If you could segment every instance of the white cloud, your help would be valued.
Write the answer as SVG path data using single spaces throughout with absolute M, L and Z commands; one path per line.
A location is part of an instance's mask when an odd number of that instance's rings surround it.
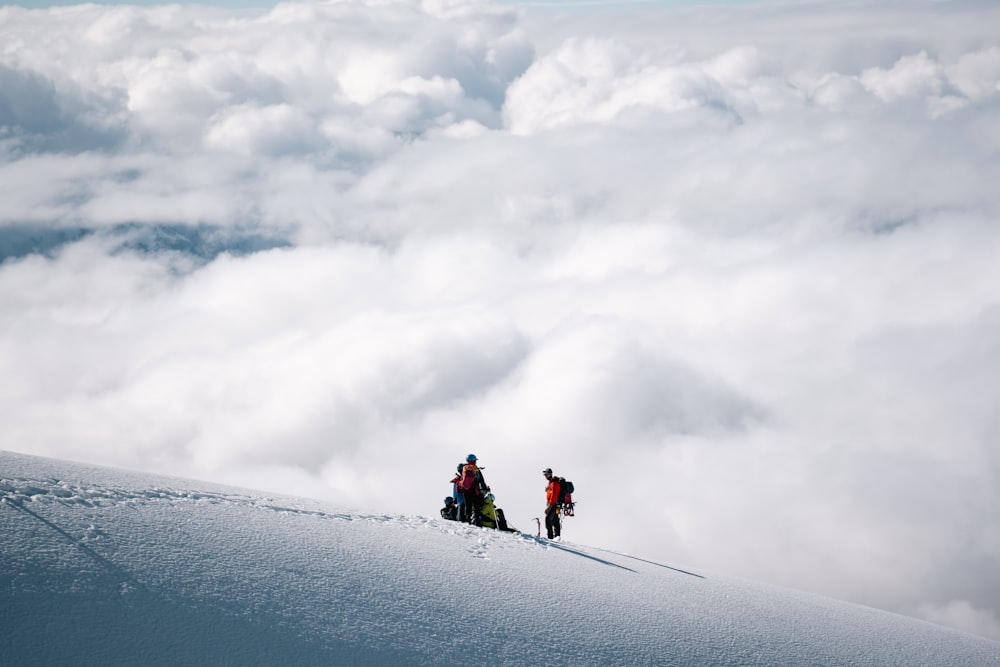
M 969 632 L 995 639 L 1000 639 L 1000 619 L 995 611 L 976 607 L 966 600 L 955 600 L 943 605 L 935 605 L 931 604 L 921 605 L 916 611 L 915 615 L 938 624 L 962 628 Z
M 247 155 L 278 155 L 309 152 L 320 138 L 312 124 L 304 114 L 286 104 L 280 104 L 263 107 L 239 107 L 227 109 L 221 117 L 217 118 L 206 132 L 205 140 L 209 147 L 229 150 Z
M 966 97 L 973 100 L 979 100 L 1000 94 L 1000 48 L 992 47 L 963 55 L 949 70 L 949 78 L 952 84 Z
M 890 69 L 872 68 L 863 72 L 860 78 L 864 86 L 884 101 L 889 102 L 904 98 L 940 94 L 945 84 L 945 75 L 943 69 L 924 52 L 902 58 Z
M 676 112 L 711 105 L 726 106 L 724 89 L 704 66 L 659 61 L 652 55 L 630 48 L 611 39 L 569 39 L 556 51 L 535 63 L 528 72 L 511 86 L 505 109 L 509 126 L 516 134 L 529 134 L 537 130 L 582 123 L 599 123 L 612 121 L 629 112 L 644 111 Z M 727 63 L 719 63 L 720 74 L 726 76 Z
M 976 630 L 997 611 L 997 592 L 973 594 L 975 581 L 991 581 L 996 545 L 981 536 L 997 519 L 996 405 L 998 276 L 997 44 L 993 9 L 935 6 L 857 10 L 826 5 L 570 12 L 459 2 L 392 3 L 351 1 L 238 12 L 194 6 L 0 9 L 0 334 L 0 447 L 252 484 L 323 491 L 353 505 L 434 514 L 457 459 L 474 450 L 515 525 L 531 525 L 541 498 L 541 467 L 553 466 L 578 481 L 581 513 L 567 529 L 583 541 L 682 557 L 704 567 L 827 593 L 925 616 L 966 599 L 975 613 L 941 613 L 940 619 Z

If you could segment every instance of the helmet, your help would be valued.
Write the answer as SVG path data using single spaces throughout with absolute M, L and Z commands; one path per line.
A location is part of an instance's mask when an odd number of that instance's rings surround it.
M 475 454 L 469 454 L 466 458 L 467 463 L 472 463 L 478 460 Z
M 552 472 L 553 472 L 551 468 L 547 468 L 543 470 L 543 474 L 552 474 Z
M 444 505 L 449 505 L 456 501 L 453 497 L 449 496 L 444 499 Z

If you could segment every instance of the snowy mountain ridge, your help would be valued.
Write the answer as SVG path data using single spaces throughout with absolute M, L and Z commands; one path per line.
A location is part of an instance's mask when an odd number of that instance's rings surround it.
M 797 592 L 772 588 L 569 542 L 553 543 L 525 533 L 507 534 L 431 518 L 366 514 L 300 498 L 281 498 L 245 490 L 0 452 L 0 585 L 4 591 L 0 615 L 0 650 L 10 664 L 268 665 L 272 664 L 433 665 L 457 663 L 483 665 L 1000 665 L 1000 644 L 906 617 Z

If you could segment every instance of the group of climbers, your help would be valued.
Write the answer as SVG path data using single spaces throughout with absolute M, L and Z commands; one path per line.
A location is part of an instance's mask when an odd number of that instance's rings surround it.
M 515 528 L 508 525 L 502 509 L 494 506 L 494 497 L 483 475 L 483 467 L 479 466 L 477 455 L 469 454 L 464 462 L 457 465 L 457 472 L 451 481 L 453 494 L 445 498 L 444 505 L 440 511 L 442 518 L 515 533 Z M 572 499 L 573 484 L 562 478 L 554 476 L 551 468 L 546 468 L 543 473 L 547 481 L 546 494 L 545 522 L 548 539 L 558 539 L 561 535 L 561 515 L 572 516 L 574 511 L 574 503 Z
M 479 526 L 512 532 L 516 530 L 508 525 L 502 509 L 494 506 L 494 497 L 485 481 L 483 474 L 483 468 L 479 466 L 477 457 L 473 454 L 468 454 L 465 463 L 458 464 L 456 476 L 451 481 L 453 494 L 445 498 L 445 505 L 441 510 L 441 516 L 446 519 L 464 522 Z

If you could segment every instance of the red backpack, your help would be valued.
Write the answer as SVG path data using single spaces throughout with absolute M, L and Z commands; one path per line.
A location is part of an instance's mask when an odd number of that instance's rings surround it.
M 459 488 L 464 491 L 468 491 L 472 489 L 476 486 L 478 469 L 474 463 L 469 463 L 464 468 L 460 479 L 458 483 Z

